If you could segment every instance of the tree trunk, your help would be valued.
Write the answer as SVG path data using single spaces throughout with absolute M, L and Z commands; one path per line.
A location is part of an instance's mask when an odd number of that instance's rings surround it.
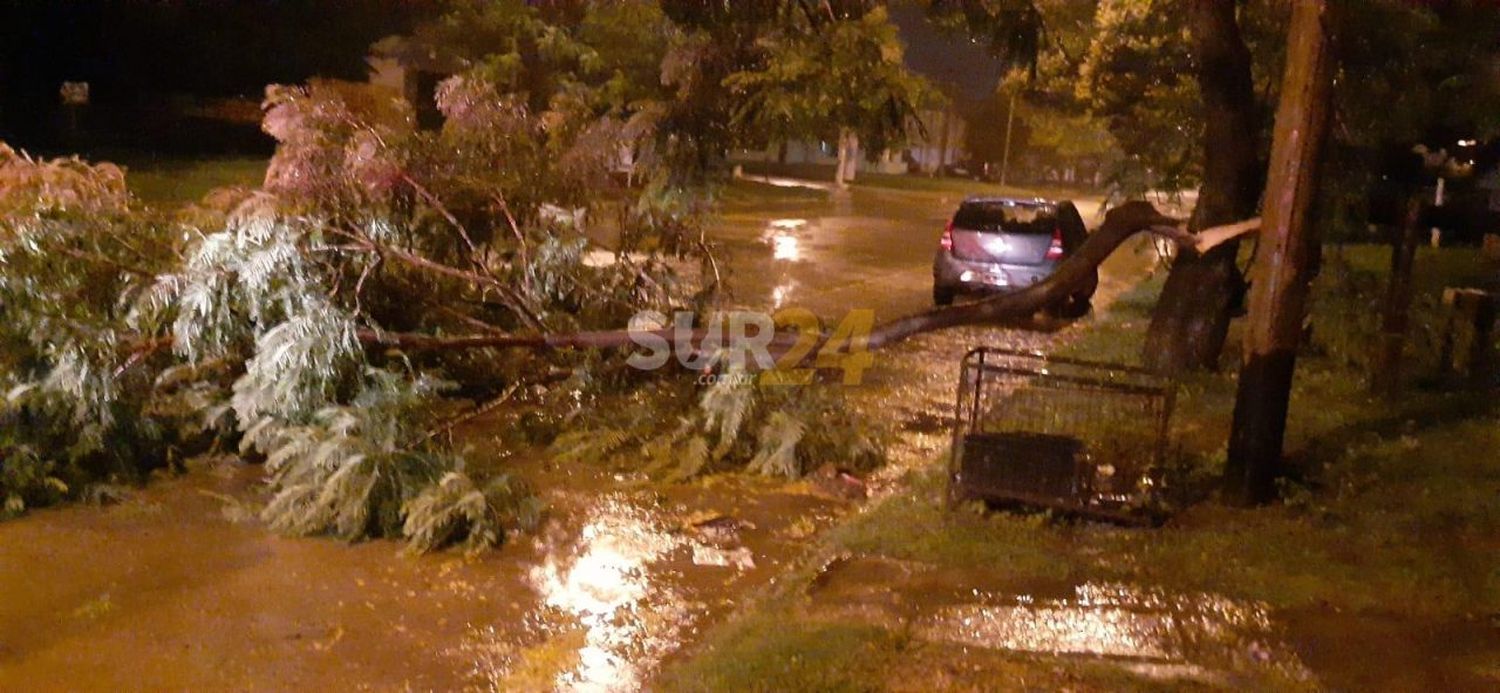
M 1282 450 L 1297 349 L 1303 333 L 1307 298 L 1317 262 L 1318 236 L 1310 211 L 1317 191 L 1319 160 L 1328 125 L 1332 73 L 1327 0 L 1301 0 L 1294 4 L 1289 32 L 1287 62 L 1275 124 L 1266 204 L 1263 216 L 1261 256 L 1255 267 L 1247 329 L 1225 474 L 1226 493 L 1231 500 L 1248 503 L 1266 502 L 1276 497 L 1276 482 L 1282 474 Z
M 846 189 L 848 181 L 846 177 L 847 164 L 851 157 L 850 144 L 851 131 L 847 128 L 840 128 L 838 139 L 838 150 L 834 179 L 835 186 L 839 189 Z
M 1203 135 L 1204 178 L 1190 228 L 1196 230 L 1255 216 L 1263 183 L 1258 137 L 1259 128 L 1248 52 L 1235 18 L 1235 3 L 1218 0 L 1193 0 L 1188 5 L 1192 42 L 1205 111 L 1205 127 Z M 1217 368 L 1232 315 L 1243 297 L 1244 283 L 1236 265 L 1238 244 L 1230 243 L 1202 256 L 1176 258 L 1153 315 L 1142 360 L 1150 368 L 1166 374 Z
M 845 164 L 844 180 L 847 184 L 855 181 L 859 162 L 862 155 L 860 151 L 860 143 L 858 133 L 851 130 L 848 135 L 849 149 Z
M 1412 301 L 1412 280 L 1416 248 L 1420 238 L 1423 205 L 1420 195 L 1414 195 L 1409 199 L 1407 215 L 1402 227 L 1393 234 L 1390 277 L 1383 303 L 1381 338 L 1371 371 L 1371 388 L 1375 394 L 1385 397 L 1393 397 L 1399 392 L 1402 355 L 1408 329 L 1410 305 Z

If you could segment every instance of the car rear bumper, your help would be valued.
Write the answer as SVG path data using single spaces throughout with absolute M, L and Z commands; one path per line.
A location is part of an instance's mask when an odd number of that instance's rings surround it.
M 999 291 L 1018 290 L 1039 282 L 1051 275 L 1057 267 L 1057 263 L 1050 261 L 1034 265 L 991 263 L 965 260 L 954 257 L 950 251 L 939 251 L 935 259 L 933 273 L 936 286 L 962 291 Z

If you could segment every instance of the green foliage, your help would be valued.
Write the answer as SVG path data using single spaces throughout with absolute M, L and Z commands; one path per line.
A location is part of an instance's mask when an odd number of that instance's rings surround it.
M 4 493 L 0 507 L 0 519 L 10 518 L 20 514 L 29 508 L 48 505 L 62 499 L 70 490 L 66 483 L 54 475 L 55 463 L 39 456 L 31 448 L 19 447 L 5 450 L 5 456 L 0 461 L 0 492 Z
M 674 479 L 735 467 L 792 478 L 827 462 L 864 469 L 879 460 L 880 445 L 827 389 L 717 385 L 699 394 L 683 373 L 643 374 L 624 367 L 621 355 L 470 348 L 464 340 L 618 328 L 642 309 L 711 311 L 720 270 L 701 231 L 712 197 L 680 184 L 715 151 L 713 132 L 689 125 L 729 107 L 723 78 L 742 67 L 795 62 L 795 46 L 829 48 L 832 71 L 800 68 L 794 88 L 841 89 L 821 112 L 835 125 L 895 134 L 920 86 L 902 67 L 899 42 L 882 9 L 841 5 L 827 17 L 798 2 L 763 8 L 728 7 L 744 61 L 681 62 L 723 28 L 691 24 L 669 6 L 646 3 L 550 4 L 458 2 L 449 15 L 394 50 L 460 67 L 436 92 L 441 128 L 418 128 L 414 106 L 375 91 L 322 81 L 267 89 L 263 129 L 279 142 L 260 190 L 221 190 L 169 217 L 131 201 L 120 169 L 70 160 L 39 162 L 0 147 L 0 312 L 0 378 L 14 401 L 0 416 L 17 427 L 0 442 L 4 498 L 10 511 L 86 492 L 90 484 L 129 478 L 219 441 L 266 458 L 270 498 L 261 517 L 277 531 L 345 537 L 403 537 L 418 551 L 452 543 L 474 551 L 535 520 L 539 510 L 519 480 L 472 477 L 444 434 L 467 408 L 514 393 L 538 412 L 519 446 L 551 441 L 582 462 L 644 453 L 647 467 Z M 612 212 L 619 221 L 620 245 L 600 252 L 593 241 Z M 589 409 L 613 397 L 642 404 L 607 412 Z M 590 437 L 558 433 L 571 429 L 608 432 Z M 697 260 L 700 280 L 678 272 Z M 685 104 L 705 93 L 725 100 Z
M 865 11 L 852 11 L 820 22 L 800 15 L 764 35 L 757 43 L 764 56 L 755 68 L 729 74 L 723 83 L 743 99 L 733 121 L 739 127 L 778 139 L 801 137 L 825 137 L 842 129 L 853 131 L 875 151 L 901 140 L 918 106 L 932 95 L 926 80 L 908 70 L 903 62 L 903 47 L 884 7 L 876 6 Z
M 760 427 L 756 435 L 757 452 L 747 465 L 749 471 L 766 475 L 795 478 L 801 474 L 802 467 L 796 456 L 797 448 L 807 430 L 800 421 L 783 411 L 777 411 L 772 413 Z
M 1179 3 L 1164 0 L 923 0 L 935 23 L 986 42 L 994 51 L 1030 68 L 1002 87 L 1008 90 L 1024 82 L 1022 105 L 1028 149 L 1048 157 L 1076 155 L 1058 146 L 1062 140 L 1106 146 L 1090 149 L 1112 166 L 1112 185 L 1129 197 L 1151 189 L 1194 188 L 1201 176 L 1203 112 L 1188 16 Z M 1494 39 L 1500 16 L 1482 2 L 1413 3 L 1396 0 L 1357 0 L 1333 15 L 1340 44 L 1333 137 L 1320 209 L 1327 224 L 1348 237 L 1363 227 L 1363 203 L 1376 177 L 1382 148 L 1420 141 L 1428 132 L 1449 130 L 1482 136 L 1497 130 L 1493 62 L 1500 45 Z M 1286 2 L 1257 0 L 1239 3 L 1238 30 L 1251 56 L 1251 70 L 1262 149 L 1270 147 L 1269 131 L 1285 56 Z M 1064 128 L 1062 139 L 1048 130 L 1072 119 L 1083 129 Z M 1101 143 L 1094 133 L 1104 128 L 1115 142 Z
M 883 464 L 888 429 L 850 411 L 845 392 L 836 385 L 817 381 L 803 385 L 766 384 L 750 373 L 730 368 L 697 391 L 688 379 L 671 377 L 631 391 L 629 404 L 618 401 L 622 394 L 602 394 L 595 405 L 567 422 L 572 430 L 557 437 L 550 450 L 555 460 L 570 463 L 600 464 L 639 470 L 670 480 L 682 480 L 717 471 L 743 471 L 794 480 L 825 465 L 864 472 Z
M 109 479 L 128 480 L 165 463 L 169 441 L 162 438 L 159 422 L 141 418 L 151 383 L 145 364 L 157 358 L 156 349 L 140 342 L 140 334 L 121 320 L 132 300 L 150 285 L 153 272 L 170 262 L 175 251 L 168 227 L 134 210 L 120 169 L 107 164 L 93 166 L 76 159 L 38 160 L 0 144 L 0 294 L 0 383 L 7 393 L 0 415 L 0 495 L 6 514 L 88 493 L 91 483 Z
M 490 479 L 483 488 L 477 487 L 468 476 L 455 472 L 448 472 L 434 484 L 427 484 L 420 493 L 402 506 L 406 517 L 402 532 L 410 538 L 414 549 L 423 551 L 452 544 L 472 553 L 498 543 L 504 532 L 514 529 L 531 530 L 539 524 L 541 516 L 540 502 L 521 482 L 507 475 L 500 475 Z
M 1164 11 L 1169 2 L 1100 2 L 1094 25 L 1098 33 L 1078 69 L 1081 82 L 1078 91 L 1093 113 L 1103 114 L 1124 151 L 1161 176 L 1161 186 L 1175 190 L 1193 182 L 1199 169 L 1197 133 L 1201 130 L 1199 96 L 1193 73 L 1189 41 L 1182 23 L 1182 13 Z
M 1066 5 L 1066 3 L 1043 3 L 1030 0 L 921 0 L 930 20 L 938 27 L 983 40 L 991 52 L 1013 64 L 1033 67 L 1042 56 L 1047 19 L 1058 19 L 1045 16 L 1042 9 L 1057 10 L 1052 5 Z
M 437 102 L 448 120 L 439 132 L 420 131 L 404 105 L 379 103 L 324 83 L 268 89 L 265 129 L 281 142 L 262 191 L 221 191 L 172 220 L 132 206 L 119 169 L 72 161 L 40 162 L 0 150 L 0 211 L 5 212 L 0 297 L 8 321 L 2 373 L 16 403 L 4 416 L 32 422 L 3 447 L 5 496 L 10 513 L 84 487 L 73 482 L 112 478 L 164 458 L 164 436 L 241 433 L 241 449 L 266 455 L 272 497 L 262 516 L 277 531 L 345 537 L 403 536 L 419 551 L 455 542 L 472 551 L 498 541 L 505 530 L 534 523 L 539 510 L 517 479 L 474 480 L 465 474 L 463 459 L 433 434 L 455 409 L 439 377 L 458 380 L 458 392 L 473 399 L 525 385 L 580 356 L 442 349 L 407 352 L 374 348 L 392 331 L 435 339 L 454 334 L 614 328 L 639 309 L 673 310 L 691 295 L 656 252 L 666 238 L 699 238 L 670 248 L 680 258 L 708 252 L 692 225 L 696 215 L 641 215 L 630 227 L 648 253 L 603 264 L 587 261 L 589 211 L 622 204 L 629 194 L 609 177 L 620 153 L 651 133 L 629 125 L 606 98 L 580 98 L 583 82 L 558 87 L 539 111 L 487 79 L 485 67 L 444 82 Z

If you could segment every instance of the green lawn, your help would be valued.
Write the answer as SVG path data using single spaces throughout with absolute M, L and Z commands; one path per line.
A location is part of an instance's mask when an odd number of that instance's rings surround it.
M 219 187 L 234 186 L 258 187 L 264 178 L 268 161 L 260 158 L 224 158 L 220 159 L 163 159 L 117 162 L 126 167 L 128 185 L 137 198 L 151 205 L 171 207 L 198 201 L 209 191 Z
M 1003 186 L 999 184 L 960 178 L 936 177 L 918 174 L 887 174 L 860 172 L 853 183 L 853 187 L 859 187 L 918 192 L 932 192 L 965 195 L 1003 195 L 1065 198 L 1097 194 L 1097 191 L 1052 187 Z M 831 183 L 833 176 L 832 165 L 805 164 L 745 163 L 743 169 L 747 177 L 768 174 Z

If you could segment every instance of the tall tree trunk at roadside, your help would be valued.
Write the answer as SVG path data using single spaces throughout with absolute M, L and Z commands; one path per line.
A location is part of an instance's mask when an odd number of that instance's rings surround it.
M 1197 230 L 1255 216 L 1264 182 L 1258 135 L 1260 129 L 1251 74 L 1251 58 L 1236 21 L 1236 3 L 1221 0 L 1193 0 L 1187 5 L 1197 76 L 1204 104 L 1205 126 L 1203 135 L 1204 177 L 1190 228 Z M 1160 372 L 1172 373 L 1217 368 L 1232 315 L 1244 292 L 1244 283 L 1235 262 L 1239 243 L 1228 243 L 1204 255 L 1176 258 L 1153 315 L 1143 355 L 1145 365 Z
M 1318 261 L 1319 237 L 1310 212 L 1317 193 L 1320 157 L 1328 126 L 1332 63 L 1326 0 L 1300 0 L 1293 4 L 1286 68 L 1276 118 L 1261 236 L 1261 255 L 1254 270 L 1248 322 L 1225 473 L 1226 493 L 1231 500 L 1248 503 L 1266 502 L 1276 497 L 1276 480 L 1282 475 L 1283 443 L 1297 351 L 1302 339 L 1308 294 Z
M 844 168 L 843 179 L 846 184 L 852 182 L 856 179 L 858 164 L 861 156 L 859 138 L 858 133 L 852 130 L 848 131 L 848 153 L 844 162 Z

